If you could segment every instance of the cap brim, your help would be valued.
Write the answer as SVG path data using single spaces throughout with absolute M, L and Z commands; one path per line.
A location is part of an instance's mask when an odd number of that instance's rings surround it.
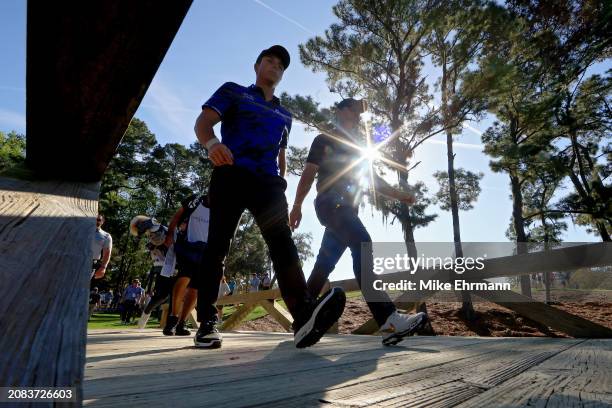
M 262 56 L 269 55 L 273 55 L 277 57 L 281 60 L 286 70 L 290 66 L 290 55 L 288 51 L 283 47 L 279 45 L 275 45 L 262 52 Z

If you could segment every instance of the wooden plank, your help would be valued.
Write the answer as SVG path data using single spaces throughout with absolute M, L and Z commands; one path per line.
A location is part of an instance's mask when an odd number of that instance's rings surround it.
M 505 343 L 505 347 L 494 349 L 487 353 L 471 355 L 467 358 L 439 365 L 435 365 L 415 370 L 410 367 L 403 371 L 396 370 L 391 367 L 377 370 L 379 377 L 370 381 L 364 381 L 350 386 L 338 387 L 325 391 L 322 397 L 320 392 L 304 396 L 300 400 L 307 402 L 316 399 L 332 406 L 351 406 L 446 407 L 454 406 L 481 393 L 493 384 L 497 384 L 517 375 L 574 345 L 576 341 L 570 343 L 566 342 L 514 343 Z M 278 401 L 278 407 L 289 400 Z
M 128 372 L 130 376 L 142 375 L 146 377 L 153 374 L 163 380 L 167 374 L 173 376 L 181 376 L 181 370 L 213 370 L 221 375 L 224 371 L 223 367 L 241 367 L 252 375 L 257 374 L 253 370 L 270 370 L 280 371 L 291 370 L 292 365 L 287 368 L 287 360 L 308 362 L 310 353 L 301 353 L 293 347 L 292 336 L 281 333 L 224 333 L 224 344 L 222 349 L 212 353 L 201 350 L 197 350 L 192 347 L 192 339 L 155 335 L 143 336 L 139 333 L 124 333 L 112 335 L 122 340 L 111 341 L 107 335 L 103 337 L 104 341 L 93 345 L 88 343 L 86 380 L 108 378 L 108 382 L 97 383 L 95 388 L 107 393 L 118 387 L 123 387 L 114 380 Z M 369 350 L 381 350 L 380 340 L 362 336 L 352 336 L 350 347 L 346 346 L 346 336 L 326 336 L 317 346 L 314 353 L 331 361 L 349 353 L 355 354 L 355 358 L 360 358 L 360 354 Z M 445 343 L 433 338 L 413 338 L 408 343 L 411 351 L 443 346 Z M 454 339 L 446 347 L 453 349 L 467 345 L 484 342 L 479 339 L 467 338 L 465 339 Z M 156 384 L 148 384 L 157 388 Z
M 555 377 L 548 377 L 537 372 L 529 372 L 511 380 L 502 386 L 476 395 L 466 401 L 461 402 L 443 405 L 421 405 L 425 406 L 450 406 L 460 408 L 505 407 L 519 408 L 536 407 L 564 408 L 572 407 L 609 408 L 612 403 L 612 398 L 611 394 L 576 393 L 573 389 L 562 390 L 569 382 Z M 554 381 L 562 381 L 561 383 Z
M 227 320 L 223 321 L 221 329 L 223 331 L 227 331 L 231 330 L 239 325 L 258 304 L 259 303 L 253 302 L 251 303 L 246 303 L 236 309 L 236 310 Z
M 497 386 L 489 389 L 478 396 L 463 403 L 459 407 L 505 406 L 520 407 L 535 406 L 558 407 L 608 407 L 612 405 L 612 385 L 609 373 L 612 356 L 612 340 L 588 340 L 559 354 L 552 358 L 520 374 Z
M 571 372 L 572 379 L 567 388 L 572 388 L 577 391 L 597 394 L 604 393 L 612 394 L 612 376 L 610 372 L 612 365 L 612 340 L 608 339 L 592 339 L 584 342 L 543 363 L 534 369 L 539 371 L 548 372 L 552 371 Z
M 277 341 L 274 346 L 263 344 L 258 340 L 263 336 L 255 336 L 242 343 L 241 353 L 235 354 L 232 340 L 243 336 L 232 333 L 224 334 L 224 347 L 214 352 L 195 349 L 191 346 L 164 355 L 156 361 L 165 361 L 166 366 L 151 365 L 148 371 L 142 371 L 139 366 L 155 354 L 137 359 L 137 355 L 128 357 L 122 367 L 115 368 L 122 360 L 111 360 L 105 364 L 108 368 L 105 378 L 88 378 L 86 390 L 87 398 L 103 400 L 110 404 L 130 394 L 139 399 L 153 390 L 162 393 L 177 393 L 176 384 L 181 384 L 180 389 L 187 390 L 191 387 L 226 387 L 234 382 L 242 384 L 256 384 L 264 379 L 276 382 L 283 381 L 285 375 L 296 376 L 338 369 L 346 376 L 352 369 L 351 364 L 371 366 L 378 364 L 390 364 L 401 370 L 392 359 L 409 355 L 411 367 L 428 366 L 435 357 L 435 364 L 465 358 L 467 353 L 480 353 L 495 347 L 494 343 L 474 338 L 452 339 L 443 358 L 437 351 L 440 346 L 428 338 L 407 342 L 411 346 L 397 347 L 391 352 L 372 337 L 353 336 L 360 346 L 353 349 L 353 340 L 347 342 L 347 336 L 336 336 L 343 341 L 334 341 L 333 346 L 326 341 L 311 350 L 296 350 L 291 341 Z M 291 340 L 290 334 L 275 338 Z M 97 367 L 105 361 L 93 362 Z M 126 382 L 130 384 L 129 391 L 125 387 Z M 135 343 L 132 350 L 139 350 Z M 216 373 L 211 377 L 210 372 Z
M 0 376 L 3 386 L 75 386 L 80 397 L 85 357 L 85 341 L 91 260 L 91 241 L 95 228 L 95 217 L 97 213 L 98 184 L 24 181 L 0 178 L 0 269 L 3 283 L 0 287 L 0 326 L 5 334 L 0 337 Z
M 122 382 L 130 381 L 130 390 L 115 386 L 110 393 L 111 383 L 122 385 L 119 377 L 97 381 L 93 384 L 98 391 L 94 395 L 88 394 L 89 398 L 96 399 L 96 405 L 103 406 L 115 404 L 120 401 L 126 405 L 135 401 L 148 404 L 159 400 L 161 394 L 170 399 L 180 397 L 182 404 L 192 407 L 203 401 L 212 405 L 233 406 L 267 404 L 277 400 L 292 398 L 309 393 L 318 393 L 322 390 L 338 389 L 405 373 L 423 370 L 428 367 L 438 367 L 457 361 L 457 370 L 461 371 L 462 363 L 477 355 L 497 355 L 505 349 L 508 357 L 514 350 L 507 348 L 513 341 L 498 340 L 491 342 L 473 339 L 476 343 L 451 350 L 441 350 L 434 347 L 402 347 L 373 349 L 367 352 L 350 353 L 350 341 L 344 342 L 345 353 L 338 358 L 318 356 L 316 349 L 299 351 L 295 350 L 284 358 L 270 363 L 261 359 L 253 366 L 249 364 L 240 364 L 207 370 L 200 367 L 191 369 L 186 373 L 169 373 L 162 375 L 131 376 Z M 551 347 L 539 339 L 523 341 L 518 347 L 538 344 Z M 229 387 L 232 391 L 231 395 L 220 391 Z M 257 392 L 263 387 L 269 391 L 265 393 Z M 479 364 L 474 363 L 475 370 Z
M 258 303 L 288 332 L 293 332 L 292 325 L 293 319 L 289 312 L 273 300 L 264 300 Z
M 236 339 L 226 337 L 234 333 L 224 334 L 224 347 L 215 353 L 210 353 L 200 350 L 195 350 L 192 345 L 180 347 L 176 346 L 186 341 L 165 342 L 163 338 L 156 347 L 146 346 L 140 349 L 135 345 L 129 350 L 117 350 L 108 355 L 88 356 L 86 368 L 86 394 L 91 398 L 105 397 L 124 393 L 125 385 L 116 379 L 123 377 L 134 383 L 133 392 L 145 392 L 149 389 L 165 390 L 172 388 L 173 383 L 194 384 L 198 383 L 203 385 L 217 382 L 201 378 L 199 373 L 194 381 L 184 379 L 195 371 L 208 372 L 213 371 L 218 375 L 217 379 L 228 379 L 247 376 L 255 378 L 265 377 L 271 372 L 281 373 L 299 370 L 315 370 L 319 367 L 326 366 L 342 358 L 344 362 L 359 361 L 364 358 L 369 359 L 366 353 L 382 351 L 380 342 L 373 342 L 354 344 L 347 348 L 345 340 L 343 344 L 324 342 L 317 346 L 316 354 L 319 358 L 313 359 L 311 353 L 301 353 L 295 349 L 290 341 L 271 345 L 259 338 L 241 342 L 240 347 L 236 348 Z M 431 350 L 442 346 L 429 341 L 419 342 L 411 340 L 409 349 L 403 348 L 402 351 L 412 353 L 422 350 Z M 449 349 L 457 349 L 466 345 L 476 344 L 473 338 L 470 342 L 463 342 L 452 345 Z
M 139 0 L 121 1 L 89 0 L 85 1 L 28 1 L 26 86 L 27 98 L 27 164 L 45 177 L 54 177 L 66 180 L 99 181 L 126 129 L 165 55 L 193 0 L 173 0 L 169 1 Z

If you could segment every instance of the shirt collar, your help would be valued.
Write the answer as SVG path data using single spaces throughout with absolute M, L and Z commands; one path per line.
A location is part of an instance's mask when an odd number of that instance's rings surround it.
M 265 99 L 265 96 L 263 91 L 262 88 L 254 84 L 253 84 L 249 86 L 249 90 L 253 91 L 257 93 L 263 98 Z M 269 102 L 275 105 L 280 105 L 280 99 L 273 95 L 272 100 Z

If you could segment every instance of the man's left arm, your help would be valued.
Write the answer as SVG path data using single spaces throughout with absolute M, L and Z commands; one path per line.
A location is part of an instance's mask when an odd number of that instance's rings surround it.
M 107 247 L 103 248 L 102 252 L 102 256 L 101 263 L 94 276 L 97 280 L 101 278 L 105 275 L 106 269 L 110 260 L 111 255 L 112 251 L 112 239 L 109 235 L 109 242 Z
M 286 148 L 281 147 L 279 151 L 278 160 L 278 164 L 279 168 L 280 176 L 284 178 L 286 174 Z

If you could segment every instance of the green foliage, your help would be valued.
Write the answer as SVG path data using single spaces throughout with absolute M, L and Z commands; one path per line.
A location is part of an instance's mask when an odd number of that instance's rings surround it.
M 463 168 L 455 169 L 455 180 L 458 203 L 459 210 L 467 211 L 473 209 L 472 203 L 476 201 L 481 191 L 479 183 L 484 176 L 484 173 L 474 173 Z M 444 171 L 436 171 L 433 175 L 437 180 L 440 187 L 435 196 L 434 202 L 439 204 L 441 209 L 445 211 L 449 211 L 451 207 L 450 199 L 449 180 L 448 172 Z
M 308 156 L 309 148 L 307 147 L 303 148 L 299 148 L 294 146 L 289 146 L 288 150 L 289 150 L 287 158 L 287 169 L 289 174 L 292 174 L 297 176 L 301 176 L 303 170 L 306 164 L 306 160 Z
M 556 106 L 555 111 L 556 123 L 561 141 L 566 147 L 560 151 L 558 157 L 567 169 L 567 174 L 575 189 L 560 201 L 560 208 L 572 214 L 576 214 L 574 220 L 576 224 L 586 226 L 588 231 L 600 235 L 603 240 L 609 240 L 612 229 L 612 185 L 609 180 L 612 167 L 611 147 L 609 142 L 612 129 L 612 115 L 610 109 L 612 101 L 612 71 L 608 71 L 605 76 L 595 75 L 576 85 L 573 92 L 565 92 L 564 102 Z
M 12 131 L 7 134 L 1 131 L 0 132 L 0 172 L 4 172 L 8 169 L 23 165 L 25 158 L 25 149 L 26 147 L 25 136 Z
M 390 223 L 392 226 L 396 220 L 407 219 L 411 220 L 410 228 L 414 229 L 425 227 L 437 218 L 437 214 L 426 214 L 427 208 L 433 201 L 427 197 L 428 190 L 423 182 L 418 182 L 410 186 L 408 191 L 416 197 L 416 203 L 408 207 L 395 200 L 388 199 L 383 196 L 376 196 L 377 207 L 382 212 L 384 222 L 389 222 L 389 218 L 392 217 Z M 369 201 L 373 201 L 372 196 Z

